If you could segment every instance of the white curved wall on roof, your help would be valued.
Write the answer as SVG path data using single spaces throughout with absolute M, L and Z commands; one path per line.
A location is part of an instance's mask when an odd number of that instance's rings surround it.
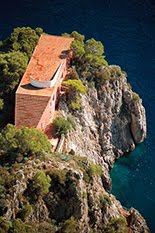
M 60 73 L 61 68 L 63 64 L 62 62 L 59 67 L 52 80 L 48 81 L 43 81 L 35 80 L 31 75 L 30 78 L 30 84 L 35 87 L 40 88 L 44 88 L 53 87 L 57 81 L 58 78 Z

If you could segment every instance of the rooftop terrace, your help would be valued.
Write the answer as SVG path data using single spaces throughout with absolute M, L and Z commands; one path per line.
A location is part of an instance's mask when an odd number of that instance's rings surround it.
M 53 36 L 45 34 L 42 34 L 40 38 L 38 44 L 35 49 L 25 72 L 21 81 L 18 88 L 16 93 L 33 95 L 37 95 L 50 96 L 52 92 L 53 87 L 40 89 L 33 87 L 30 83 L 30 77 L 37 81 L 47 82 L 51 80 L 60 65 L 66 58 L 66 54 L 70 49 L 70 45 L 73 40 L 73 38 L 69 38 L 60 36 Z

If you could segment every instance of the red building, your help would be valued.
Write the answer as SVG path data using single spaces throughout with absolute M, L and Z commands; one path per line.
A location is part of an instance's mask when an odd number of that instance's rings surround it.
M 64 79 L 65 78 L 72 53 L 70 50 L 70 45 L 74 38 L 69 38 L 58 36 L 54 36 L 43 34 L 40 38 L 38 44 L 35 49 L 29 63 L 16 92 L 15 117 L 15 125 L 18 127 L 24 126 L 31 127 L 35 127 L 41 129 L 45 131 L 47 126 L 52 120 L 55 110 L 57 102 L 57 98 L 59 94 L 61 88 L 61 84 Z

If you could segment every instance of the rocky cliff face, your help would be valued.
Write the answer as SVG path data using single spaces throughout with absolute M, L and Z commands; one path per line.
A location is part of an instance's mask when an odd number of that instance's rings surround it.
M 112 78 L 96 88 L 89 88 L 86 95 L 82 96 L 81 111 L 70 111 L 66 103 L 65 95 L 63 95 L 60 101 L 60 112 L 66 117 L 70 117 L 75 123 L 76 129 L 68 133 L 64 140 L 62 140 L 59 149 L 59 153 L 45 156 L 38 159 L 34 158 L 30 159 L 24 163 L 15 164 L 12 169 L 8 168 L 7 171 L 10 175 L 6 185 L 7 191 L 0 200 L 0 212 L 4 219 L 2 227 L 4 227 L 4 220 L 12 223 L 17 232 L 31 232 L 44 232 L 61 233 L 59 232 L 100 233 L 120 232 L 125 233 L 129 232 L 136 233 L 148 233 L 149 230 L 145 221 L 138 211 L 132 208 L 128 211 L 124 210 L 120 202 L 110 193 L 111 183 L 109 172 L 115 160 L 124 154 L 134 149 L 137 143 L 142 142 L 146 136 L 146 125 L 145 110 L 140 99 L 137 94 L 133 92 L 127 82 L 125 74 L 116 72 Z M 44 182 L 40 178 L 34 186 L 34 177 L 40 169 L 51 178 L 49 190 L 45 194 L 38 192 L 38 187 L 44 187 Z M 110 66 L 109 69 L 117 70 L 116 66 Z M 27 225 L 24 224 L 29 224 L 32 228 L 28 231 Z M 17 218 L 22 219 L 22 224 Z M 5 168 L 1 173 L 6 172 Z M 6 230 L 1 232 L 11 232 Z
M 87 157 L 95 163 L 101 165 L 103 170 L 102 179 L 102 184 L 98 185 L 108 192 L 111 188 L 111 182 L 109 172 L 110 169 L 113 165 L 114 161 L 124 154 L 133 150 L 137 144 L 143 142 L 146 136 L 146 121 L 145 110 L 142 104 L 142 101 L 138 95 L 134 92 L 132 90 L 130 86 L 127 82 L 126 73 L 117 74 L 115 71 L 113 78 L 96 88 L 88 88 L 88 91 L 86 95 L 82 97 L 82 110 L 78 112 L 69 111 L 64 96 L 60 103 L 60 107 L 61 113 L 65 116 L 72 117 L 76 124 L 76 130 L 69 133 L 66 139 L 65 145 L 63 149 L 67 152 L 71 150 L 75 152 L 76 155 Z M 136 210 L 130 209 L 128 219 L 132 218 L 133 221 L 130 221 L 131 232 L 149 232 L 149 231 L 144 220 Z M 111 214 L 118 215 L 120 214 L 120 209 L 121 207 L 120 203 L 111 209 Z M 109 69 L 117 70 L 117 66 L 109 66 Z M 109 215 L 108 214 L 103 217 L 105 222 Z M 141 228 L 139 223 L 139 222 L 141 222 Z
M 93 88 L 88 90 L 87 95 L 82 97 L 82 110 L 79 112 L 70 112 L 66 104 L 65 99 L 61 101 L 60 109 L 65 117 L 67 115 L 73 117 L 76 124 L 76 130 L 69 134 L 67 140 L 67 151 L 73 149 L 76 154 L 87 157 L 95 162 L 95 163 L 103 165 L 104 169 L 109 170 L 112 166 L 115 160 L 124 154 L 133 150 L 137 144 L 143 142 L 146 136 L 146 121 L 145 110 L 142 104 L 142 100 L 140 98 L 131 88 L 127 81 L 126 75 L 122 73 L 118 76 L 116 72 L 114 78 L 102 85 L 97 89 Z M 116 66 L 108 66 L 113 69 L 118 67 Z

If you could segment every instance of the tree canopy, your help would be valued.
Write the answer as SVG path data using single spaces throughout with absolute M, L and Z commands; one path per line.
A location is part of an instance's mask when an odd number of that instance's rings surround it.
M 34 177 L 32 183 L 32 188 L 35 189 L 38 194 L 44 195 L 48 193 L 49 191 L 49 187 L 50 189 L 51 183 L 50 185 L 51 180 L 50 176 L 45 174 L 43 171 L 38 171 Z
M 86 87 L 85 87 L 80 79 L 79 80 L 75 79 L 70 80 L 72 79 L 65 81 L 63 81 L 63 86 L 66 88 L 68 92 L 74 92 L 84 94 L 86 93 Z
M 10 119 L 10 117 L 13 118 L 13 109 L 14 101 L 15 97 L 14 96 L 16 88 L 26 69 L 29 60 L 35 47 L 38 42 L 40 36 L 43 32 L 44 31 L 40 28 L 33 29 L 29 27 L 16 27 L 18 28 L 14 28 L 12 33 L 11 33 L 10 37 L 2 41 L 0 41 L 0 112 L 0 118 L 1 124 L 6 124 Z M 9 103 L 13 104 L 11 106 L 7 106 L 11 104 Z
M 94 76 L 97 69 L 103 66 L 107 66 L 108 64 L 106 60 L 105 59 L 104 52 L 104 48 L 103 44 L 99 41 L 97 41 L 93 38 L 89 39 L 85 41 L 85 39 L 84 35 L 82 35 L 75 31 L 74 31 L 70 34 L 66 34 L 68 33 L 63 34 L 63 36 L 72 37 L 74 37 L 75 40 L 73 41 L 71 45 L 71 49 L 73 50 L 73 57 L 74 65 L 76 66 L 77 70 L 80 74 L 80 76 L 81 76 L 86 79 L 90 77 L 90 76 Z
M 55 131 L 58 135 L 66 135 L 69 130 L 73 129 L 73 126 L 71 121 L 68 120 L 70 119 L 66 119 L 62 116 L 57 116 L 53 123 Z
M 3 47 L 8 51 L 19 51 L 23 53 L 30 58 L 35 47 L 41 34 L 43 33 L 43 30 L 40 28 L 33 29 L 29 27 L 16 27 L 18 28 L 14 28 L 12 32 L 10 37 L 4 41 L 3 42 Z
M 1 131 L 0 136 L 0 146 L 1 150 L 0 153 L 1 159 L 5 158 L 5 156 L 15 159 L 20 155 L 28 157 L 32 155 L 38 156 L 50 151 L 51 150 L 51 146 L 47 138 L 47 137 L 42 131 L 35 128 L 29 128 L 25 127 L 25 128 L 18 129 L 13 125 L 9 124 Z
M 28 59 L 24 54 L 18 51 L 11 51 L 13 52 L 4 53 L 0 54 L 0 92 L 3 93 L 7 93 L 13 90 L 15 90 L 14 89 L 18 83 L 20 78 L 21 78 L 25 70 L 27 65 Z
M 63 82 L 63 87 L 67 88 L 66 89 L 67 99 L 68 107 L 73 110 L 77 110 L 81 109 L 81 98 L 80 94 L 85 94 L 87 89 L 86 90 L 86 85 L 85 87 L 80 79 L 69 79 Z

